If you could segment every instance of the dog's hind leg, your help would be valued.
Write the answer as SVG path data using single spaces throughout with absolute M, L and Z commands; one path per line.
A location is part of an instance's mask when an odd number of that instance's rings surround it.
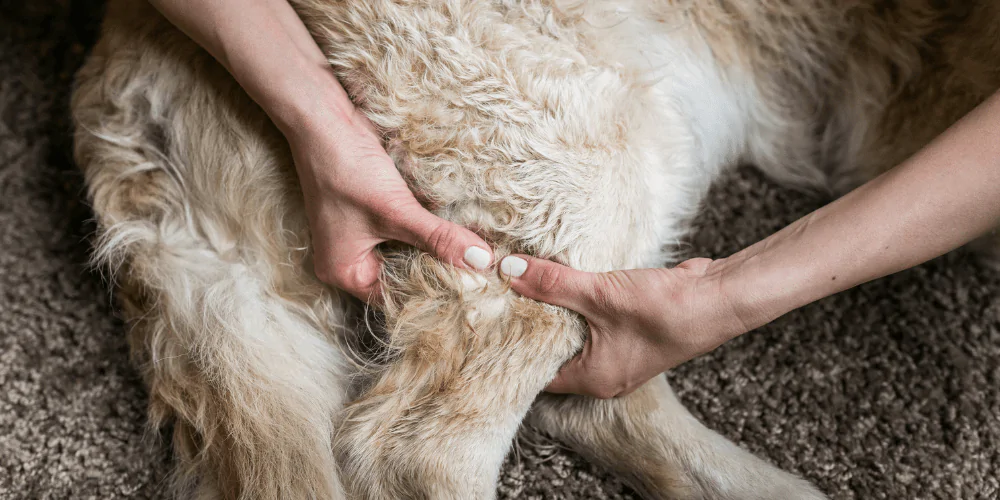
M 602 400 L 578 396 L 541 395 L 527 417 L 526 424 L 554 437 L 590 459 L 618 473 L 646 497 L 651 499 L 758 500 L 817 500 L 825 498 L 808 483 L 774 467 L 748 453 L 698 422 L 679 402 L 663 376 L 658 376 L 630 395 L 621 398 Z
M 394 356 L 377 373 L 371 386 L 348 408 L 334 443 L 348 493 L 360 499 L 408 498 L 415 499 L 493 499 L 499 470 L 521 421 L 535 397 L 562 364 L 581 344 L 583 322 L 565 311 L 514 295 L 497 277 L 456 271 L 423 254 L 412 252 L 387 254 L 385 280 L 387 341 Z
M 336 413 L 342 404 L 344 364 L 335 337 L 344 312 L 338 298 L 306 271 L 308 234 L 290 160 L 278 134 L 225 71 L 144 2 L 111 2 L 102 39 L 79 76 L 73 107 L 76 124 L 76 156 L 86 176 L 90 196 L 99 225 L 96 257 L 122 286 L 119 294 L 130 329 L 130 342 L 149 387 L 151 424 L 173 424 L 173 449 L 178 465 L 175 481 L 176 493 L 183 498 L 342 498 L 331 446 Z

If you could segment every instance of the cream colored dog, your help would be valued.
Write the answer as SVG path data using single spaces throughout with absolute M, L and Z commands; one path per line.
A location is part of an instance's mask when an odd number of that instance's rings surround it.
M 621 475 L 649 498 L 714 499 L 822 499 L 812 486 L 757 459 L 701 425 L 680 405 L 662 376 L 620 400 L 538 395 L 560 366 L 581 347 L 586 333 L 582 319 L 568 311 L 517 296 L 495 275 L 457 271 L 410 248 L 385 251 L 385 348 L 375 363 L 359 364 L 352 352 L 351 300 L 321 284 L 311 272 L 309 234 L 290 156 L 280 134 L 224 70 L 143 1 L 112 0 L 100 41 L 80 75 L 73 103 L 77 154 L 100 225 L 95 258 L 112 271 L 130 327 L 131 344 L 149 385 L 151 422 L 173 425 L 177 493 L 186 498 L 493 498 L 498 471 L 523 419 Z M 499 256 L 524 251 L 591 271 L 665 265 L 706 189 L 723 168 L 750 161 L 781 182 L 844 191 L 904 159 L 1000 86 L 1000 4 L 990 0 L 951 2 L 924 0 L 295 0 L 294 4 L 357 104 L 384 133 L 386 148 L 411 186 L 445 218 L 482 229 Z

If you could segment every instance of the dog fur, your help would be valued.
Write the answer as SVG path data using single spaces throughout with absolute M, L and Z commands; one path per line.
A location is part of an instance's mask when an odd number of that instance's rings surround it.
M 150 419 L 154 426 L 173 425 L 174 491 L 183 498 L 492 498 L 502 461 L 524 420 L 621 475 L 649 499 L 823 499 L 809 484 L 766 464 L 704 427 L 683 408 L 661 376 L 627 397 L 607 400 L 539 394 L 558 369 L 584 342 L 586 325 L 574 313 L 515 295 L 496 274 L 458 271 L 410 248 L 384 248 L 382 344 L 375 359 L 358 362 L 357 303 L 318 281 L 311 271 L 309 233 L 291 159 L 283 138 L 222 67 L 142 1 L 111 0 L 98 45 L 79 74 L 73 102 L 77 155 L 100 228 L 94 256 L 116 283 L 135 357 L 150 387 Z M 523 251 L 593 272 L 668 264 L 707 187 L 725 167 L 751 162 L 780 182 L 842 192 L 904 159 L 1000 87 L 1000 6 L 988 0 L 957 2 L 922 0 L 676 0 L 296 0 L 292 1 L 355 102 L 384 134 L 386 147 L 410 186 L 442 217 L 483 230 L 498 256 Z

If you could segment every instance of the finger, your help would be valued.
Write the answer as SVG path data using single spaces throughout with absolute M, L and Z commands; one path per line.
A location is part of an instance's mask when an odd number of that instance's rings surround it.
M 572 358 L 561 366 L 553 380 L 552 379 L 544 391 L 557 394 L 573 394 L 586 395 L 586 389 L 583 383 L 587 375 L 585 360 L 589 358 L 592 354 L 593 345 L 592 340 L 593 332 L 587 338 L 581 350 Z
M 512 288 L 520 294 L 533 299 L 568 308 L 586 316 L 592 309 L 595 283 L 594 274 L 581 271 L 548 260 L 535 258 L 524 255 L 509 255 L 500 262 L 500 272 L 509 277 Z
M 584 392 L 580 383 L 582 372 L 579 355 L 570 360 L 561 367 L 556 376 L 548 385 L 545 389 L 546 392 L 557 394 L 581 394 Z
M 379 279 L 381 272 L 382 263 L 373 250 L 368 252 L 363 260 L 358 265 L 356 272 L 357 279 L 355 292 L 349 292 L 363 301 L 370 304 L 379 304 L 382 302 L 381 283 Z
M 561 367 L 556 376 L 545 389 L 546 392 L 561 394 L 574 394 L 602 399 L 609 399 L 623 395 L 628 392 L 622 382 L 621 371 L 629 369 L 620 363 L 614 362 L 609 363 L 611 351 L 615 347 L 606 342 L 606 336 L 601 332 L 595 332 L 592 326 L 591 332 L 580 352 Z
M 626 395 L 634 390 L 613 382 L 610 378 L 606 380 L 599 373 L 595 374 L 593 369 L 587 369 L 583 356 L 577 356 L 565 364 L 545 389 L 546 392 L 557 394 L 573 394 L 601 399 L 610 399 Z
M 316 269 L 317 276 L 323 281 L 347 292 L 361 300 L 370 303 L 379 303 L 381 298 L 379 283 L 381 264 L 374 251 L 368 251 L 360 260 L 352 264 L 344 265 L 335 265 L 329 270 Z
M 462 268 L 484 270 L 492 263 L 493 256 L 489 245 L 480 237 L 466 228 L 438 217 L 417 204 L 410 214 L 405 214 L 405 220 L 396 221 L 397 228 L 394 232 L 393 238 L 426 251 L 439 260 Z

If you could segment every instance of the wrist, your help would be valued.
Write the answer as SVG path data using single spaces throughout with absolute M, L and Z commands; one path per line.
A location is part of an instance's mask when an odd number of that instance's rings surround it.
M 328 75 L 318 75 L 293 82 L 294 90 L 279 92 L 281 103 L 271 102 L 264 109 L 287 140 L 296 156 L 295 165 L 302 183 L 319 185 L 331 182 L 335 166 L 350 164 L 358 144 L 366 144 L 371 142 L 367 136 L 371 132 L 366 126 L 363 116 L 357 110 L 331 71 L 324 70 Z
M 304 63 L 307 67 L 304 71 L 293 77 L 284 77 L 258 101 L 281 132 L 290 140 L 299 136 L 322 135 L 336 137 L 345 133 L 354 123 L 356 110 L 350 99 L 331 70 Z
M 760 327 L 770 322 L 795 308 L 787 299 L 786 292 L 770 280 L 761 263 L 762 258 L 751 247 L 729 257 L 713 261 L 709 266 L 706 275 L 716 289 L 718 298 L 721 302 L 720 306 L 731 319 L 731 323 L 735 324 L 733 337 Z

